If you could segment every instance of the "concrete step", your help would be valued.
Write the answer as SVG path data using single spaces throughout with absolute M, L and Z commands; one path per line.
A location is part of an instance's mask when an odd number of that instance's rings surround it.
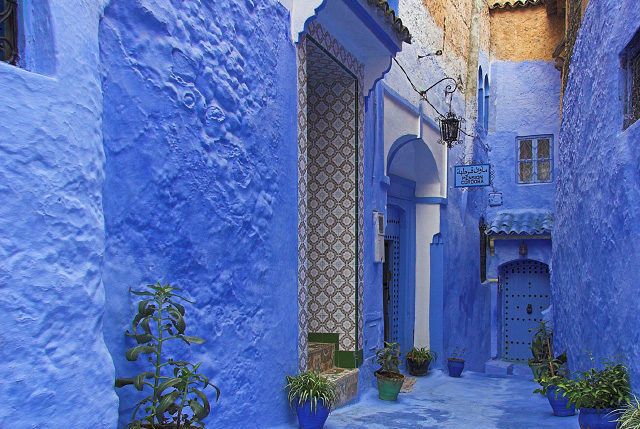
M 333 368 L 334 364 L 334 356 L 335 344 L 330 343 L 308 342 L 308 369 L 320 373 L 327 371 Z
M 337 401 L 333 408 L 338 408 L 347 404 L 357 397 L 358 391 L 358 384 L 359 368 L 352 369 L 336 368 L 335 367 L 323 372 L 323 375 L 327 377 L 330 381 L 334 382 L 336 386 L 337 397 Z

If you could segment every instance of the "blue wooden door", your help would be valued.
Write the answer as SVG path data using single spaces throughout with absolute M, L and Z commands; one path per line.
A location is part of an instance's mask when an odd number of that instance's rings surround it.
M 400 294 L 401 268 L 400 216 L 400 211 L 394 206 L 389 205 L 387 209 L 387 224 L 385 230 L 385 240 L 388 245 L 388 259 L 389 275 L 387 313 L 388 321 L 388 337 L 391 342 L 400 342 L 400 323 L 399 319 L 400 311 L 399 298 Z
M 503 347 L 502 354 L 504 359 L 519 362 L 526 362 L 531 356 L 530 346 L 533 332 L 529 331 L 536 328 L 542 319 L 542 311 L 548 308 L 550 300 L 549 268 L 547 264 L 530 260 L 521 260 L 506 264 L 501 270 L 503 325 Z

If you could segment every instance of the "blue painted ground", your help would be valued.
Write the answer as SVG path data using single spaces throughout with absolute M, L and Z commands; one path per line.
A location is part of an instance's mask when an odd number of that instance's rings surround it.
M 532 392 L 536 387 L 535 382 L 517 377 L 492 377 L 481 373 L 465 372 L 461 378 L 457 379 L 449 377 L 440 371 L 430 371 L 429 375 L 418 379 L 411 393 L 401 393 L 396 403 L 378 400 L 376 388 L 365 391 L 357 403 L 333 411 L 326 422 L 325 429 L 347 428 L 352 429 L 401 428 L 470 428 L 479 429 L 502 428 L 508 429 L 549 428 L 578 428 L 577 416 L 567 417 L 554 417 L 546 399 Z

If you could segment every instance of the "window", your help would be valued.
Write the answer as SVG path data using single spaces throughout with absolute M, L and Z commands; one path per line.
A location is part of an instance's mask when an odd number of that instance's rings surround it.
M 547 183 L 553 181 L 552 160 L 552 136 L 519 137 L 516 139 L 517 151 L 517 183 Z
M 482 127 L 484 123 L 484 91 L 483 82 L 484 84 L 482 67 L 480 67 L 478 71 L 478 87 L 477 91 L 478 91 L 477 97 L 478 123 Z
M 484 129 L 488 131 L 489 129 L 489 106 L 490 88 L 488 75 L 485 75 L 484 78 L 484 113 L 483 111 L 484 117 Z
M 624 116 L 623 129 L 627 128 L 640 119 L 640 30 L 638 30 L 620 56 L 624 74 Z
M 15 65 L 18 59 L 17 39 L 17 0 L 0 0 L 0 60 Z

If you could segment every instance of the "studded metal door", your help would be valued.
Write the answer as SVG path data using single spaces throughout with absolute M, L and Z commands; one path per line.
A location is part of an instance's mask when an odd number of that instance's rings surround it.
M 389 341 L 394 342 L 399 342 L 399 299 L 400 277 L 400 217 L 397 209 L 389 205 L 387 213 L 387 223 L 385 231 L 385 240 L 389 245 L 389 266 L 391 274 L 389 281 L 389 301 L 388 306 L 389 330 Z
M 506 264 L 501 270 L 501 276 L 503 311 L 503 358 L 507 360 L 526 362 L 531 356 L 530 346 L 533 333 L 528 330 L 536 328 L 542 319 L 542 311 L 549 307 L 550 299 L 549 266 L 543 263 L 529 260 L 522 260 Z

